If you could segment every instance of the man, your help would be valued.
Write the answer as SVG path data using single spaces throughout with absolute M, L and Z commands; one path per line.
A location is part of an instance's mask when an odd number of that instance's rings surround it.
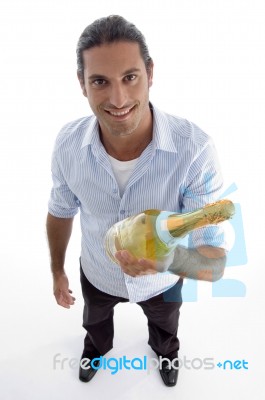
M 84 302 L 83 327 L 87 330 L 81 359 L 89 358 L 90 362 L 87 369 L 80 367 L 79 380 L 87 382 L 95 375 L 99 361 L 91 365 L 93 359 L 104 355 L 112 348 L 113 336 L 113 307 L 120 302 L 135 302 L 141 306 L 148 320 L 149 344 L 157 355 L 171 360 L 176 364 L 162 363 L 160 373 L 166 386 L 175 386 L 178 377 L 177 360 L 179 345 L 177 334 L 183 276 L 211 281 L 221 278 L 225 263 L 225 242 L 216 227 L 199 230 L 190 237 L 191 249 L 178 248 L 173 259 L 169 257 L 164 263 L 165 270 L 170 266 L 172 273 L 157 272 L 155 263 L 148 260 L 136 260 L 126 250 L 116 253 L 120 266 L 110 261 L 104 249 L 104 238 L 108 229 L 117 221 L 151 208 L 188 212 L 216 199 L 223 184 L 216 160 L 216 155 L 211 139 L 197 127 L 188 121 L 162 113 L 149 102 L 149 91 L 153 78 L 153 63 L 143 36 L 135 26 L 119 16 L 110 16 L 96 21 L 87 27 L 80 37 L 77 48 L 78 77 L 83 94 L 87 98 L 94 115 L 67 124 L 58 136 L 53 154 L 52 164 L 53 186 L 50 199 L 47 221 L 47 231 L 50 249 L 55 298 L 59 305 L 69 309 L 75 302 L 64 268 L 65 254 L 71 234 L 73 219 L 79 209 L 82 234 L 82 248 L 80 260 L 81 283 Z

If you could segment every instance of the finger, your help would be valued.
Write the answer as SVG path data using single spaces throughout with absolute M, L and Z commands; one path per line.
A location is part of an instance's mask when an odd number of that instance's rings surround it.
M 58 303 L 58 300 L 60 303 L 63 302 L 70 305 L 74 304 L 75 299 L 72 295 L 71 297 L 67 292 L 57 291 L 59 292 L 55 292 L 54 294 Z
M 148 269 L 144 271 L 143 274 L 155 274 L 158 272 L 156 270 L 152 269 Z
M 126 261 L 128 262 L 133 260 L 131 259 L 133 258 L 129 253 L 128 251 L 124 250 L 122 250 L 121 253 L 122 258 Z
M 126 274 L 131 276 L 134 277 L 136 276 L 136 272 L 135 268 L 129 265 L 130 266 L 123 266 L 121 267 L 124 273 L 126 273 Z
M 70 304 L 74 304 L 75 298 L 74 298 L 71 296 L 66 296 L 68 297 L 63 297 L 63 299 L 66 303 Z
M 123 259 L 121 255 L 117 256 L 116 258 L 120 267 L 123 269 L 123 268 L 128 266 L 128 263 Z
M 74 302 L 76 299 L 76 298 L 72 296 L 71 297 L 71 298 Z M 73 293 L 71 289 L 68 289 L 69 293 L 73 294 L 71 293 Z
M 59 297 L 57 297 L 55 296 L 57 304 L 65 308 L 70 308 L 70 305 L 66 302 L 65 301 L 61 296 Z
M 119 251 L 115 253 L 115 257 L 118 261 L 122 261 L 123 259 L 122 254 L 121 256 L 121 251 Z
M 154 265 L 154 262 L 150 260 L 143 258 L 142 258 L 138 260 L 138 262 L 141 266 L 146 267 L 151 267 L 151 269 Z
M 134 256 L 129 252 L 125 250 L 122 251 L 123 260 L 129 264 L 132 265 L 136 265 L 136 266 L 138 265 L 138 261 L 136 257 Z
M 117 258 L 118 261 L 120 266 L 122 269 L 125 268 L 129 267 L 133 264 L 130 262 L 129 262 L 125 259 L 124 259 L 122 255 L 119 255 Z
M 142 269 L 138 267 L 129 267 L 126 273 L 131 276 L 135 277 L 139 277 L 138 276 L 146 274 L 146 272 L 144 271 L 142 271 Z
M 64 308 L 70 309 L 70 305 L 64 302 L 65 301 L 61 301 L 57 303 Z
M 125 250 L 121 250 L 115 254 L 115 256 L 117 255 L 120 262 L 123 262 L 121 263 L 131 265 L 137 263 L 137 259 L 129 252 Z
M 130 270 L 126 270 L 123 272 L 132 277 L 136 277 L 137 275 L 134 271 Z
M 62 296 L 59 300 L 59 304 L 66 308 L 70 308 L 71 305 L 74 305 L 74 301 L 72 299 L 66 298 Z
M 147 271 L 148 270 L 152 271 L 156 271 L 157 270 L 155 262 L 151 260 L 143 259 L 139 259 L 138 262 L 139 264 L 142 268 L 143 269 Z

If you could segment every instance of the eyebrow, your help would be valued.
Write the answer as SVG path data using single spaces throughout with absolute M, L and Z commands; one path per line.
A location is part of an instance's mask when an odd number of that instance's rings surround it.
M 109 78 L 104 75 L 98 74 L 93 74 L 88 77 L 89 80 L 98 79 L 106 79 L 106 80 Z M 126 76 L 127 75 L 138 72 L 140 72 L 142 71 L 138 68 L 132 68 L 128 70 L 127 70 L 122 73 L 122 76 Z

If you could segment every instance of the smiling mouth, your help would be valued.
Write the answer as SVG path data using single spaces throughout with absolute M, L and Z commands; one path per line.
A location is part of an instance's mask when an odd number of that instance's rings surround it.
M 131 106 L 133 107 L 129 108 L 119 111 L 110 110 L 104 109 L 104 111 L 111 115 L 115 117 L 123 117 L 127 115 L 133 110 L 135 106 Z

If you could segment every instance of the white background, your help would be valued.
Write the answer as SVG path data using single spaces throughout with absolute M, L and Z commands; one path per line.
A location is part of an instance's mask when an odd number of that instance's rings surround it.
M 0 278 L 1 310 L 1 373 L 0 377 L 1 399 L 85 399 L 89 398 L 146 399 L 177 398 L 181 400 L 238 398 L 259 400 L 264 398 L 264 305 L 263 207 L 264 197 L 262 161 L 264 156 L 265 54 L 265 13 L 263 0 L 168 0 L 158 1 L 136 0 L 132 2 L 113 0 L 23 0 L 1 0 L 0 7 L 1 72 L 0 79 L 1 140 L 0 146 L 1 196 L 1 274 Z M 213 357 L 215 361 L 244 359 L 249 362 L 249 370 L 180 370 L 178 385 L 172 389 L 164 386 L 157 372 L 124 371 L 112 376 L 109 371 L 99 371 L 91 383 L 83 384 L 77 380 L 78 371 L 65 364 L 64 369 L 53 369 L 53 357 L 57 352 L 63 357 L 80 359 L 84 333 L 81 326 L 82 312 L 82 298 L 79 285 L 78 260 L 80 248 L 79 222 L 77 217 L 71 243 L 68 250 L 66 267 L 77 302 L 71 311 L 58 307 L 53 298 L 45 231 L 47 204 L 51 185 L 50 158 L 55 138 L 62 124 L 90 113 L 86 100 L 82 95 L 76 77 L 75 45 L 83 29 L 95 19 L 110 14 L 119 14 L 135 23 L 145 36 L 155 63 L 154 83 L 150 95 L 152 101 L 161 109 L 193 121 L 214 138 L 222 166 L 227 187 L 235 182 L 239 189 L 229 197 L 242 206 L 248 261 L 246 265 L 227 268 L 225 277 L 241 280 L 247 287 L 246 298 L 213 298 L 211 292 L 211 284 L 199 282 L 198 302 L 182 304 L 179 334 L 181 345 L 180 358 Z M 147 328 L 145 318 L 138 306 L 130 304 L 117 305 L 115 316 L 115 344 L 109 356 L 134 358 L 145 355 L 154 356 L 147 344 Z

